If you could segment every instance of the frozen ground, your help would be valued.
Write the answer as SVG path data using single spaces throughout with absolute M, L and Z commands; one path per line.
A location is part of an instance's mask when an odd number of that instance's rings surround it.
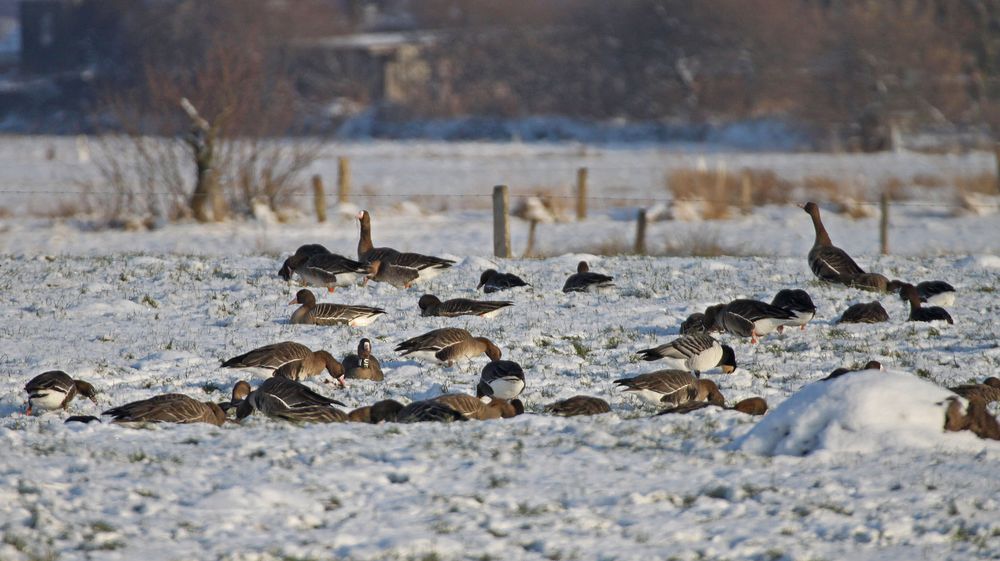
M 808 456 L 766 455 L 730 449 L 758 420 L 715 409 L 680 417 L 648 417 L 655 411 L 615 389 L 612 380 L 657 369 L 656 363 L 637 363 L 633 351 L 675 338 L 678 324 L 691 312 L 738 297 L 770 299 L 779 288 L 801 287 L 811 292 L 820 312 L 806 330 L 768 336 L 758 345 L 728 337 L 741 367 L 732 375 L 710 372 L 730 402 L 760 394 L 774 407 L 838 366 L 858 366 L 870 359 L 942 386 L 995 376 L 1000 360 L 998 216 L 955 219 L 914 206 L 893 221 L 893 256 L 877 257 L 876 221 L 828 218 L 832 238 L 870 269 L 909 280 L 944 279 L 958 287 L 954 326 L 906 323 L 904 305 L 894 297 L 879 297 L 893 320 L 886 325 L 840 326 L 832 323 L 850 303 L 877 299 L 869 293 L 817 284 L 804 258 L 813 238 L 807 215 L 797 208 L 769 207 L 749 217 L 721 224 L 656 223 L 649 238 L 660 244 L 708 232 L 721 246 L 743 246 L 752 257 L 692 258 L 603 257 L 579 254 L 501 263 L 533 283 L 533 289 L 503 294 L 517 303 L 494 320 L 420 318 L 415 301 L 426 290 L 445 297 L 472 296 L 479 273 L 492 264 L 486 215 L 472 211 L 417 216 L 393 211 L 388 204 L 374 214 L 375 243 L 455 257 L 459 264 L 427 286 L 401 291 L 382 285 L 319 293 L 320 300 L 379 305 L 390 313 L 364 329 L 288 325 L 294 287 L 275 276 L 282 257 L 302 242 L 319 242 L 350 256 L 357 242 L 356 220 L 335 217 L 330 224 L 174 226 L 143 233 L 81 231 L 70 222 L 4 218 L 0 238 L 0 526 L 0 559 L 214 560 L 375 559 L 987 559 L 1000 557 L 1000 445 L 962 434 L 945 434 L 924 416 L 909 427 L 908 440 L 887 438 L 886 425 L 837 415 L 826 400 L 821 418 L 846 426 Z M 483 361 L 444 368 L 398 359 L 390 349 L 401 339 L 450 324 L 490 337 L 527 371 L 527 415 L 515 419 L 456 425 L 296 426 L 254 418 L 240 426 L 170 426 L 130 429 L 107 425 L 64 425 L 62 412 L 25 418 L 22 386 L 30 376 L 58 367 L 97 386 L 99 406 L 77 399 L 69 413 L 96 414 L 104 408 L 168 391 L 222 401 L 235 381 L 250 374 L 218 368 L 219 361 L 262 344 L 291 339 L 343 356 L 367 335 L 387 371 L 385 384 L 357 381 L 342 391 L 315 384 L 353 407 L 387 397 L 417 399 L 448 391 L 472 391 Z M 633 224 L 610 210 L 583 224 L 541 226 L 545 252 L 581 251 L 616 234 L 629 241 Z M 558 289 L 581 258 L 615 277 L 619 291 L 605 295 L 565 295 Z M 579 393 L 602 396 L 615 412 L 595 418 L 554 418 L 539 414 L 544 403 Z M 937 414 L 925 391 L 917 401 L 894 385 L 873 384 L 874 397 L 892 401 L 891 410 Z M 523 247 L 525 225 L 515 222 L 515 249 Z M 3 173 L 45 174 L 47 167 Z M 851 397 L 843 386 L 827 400 Z

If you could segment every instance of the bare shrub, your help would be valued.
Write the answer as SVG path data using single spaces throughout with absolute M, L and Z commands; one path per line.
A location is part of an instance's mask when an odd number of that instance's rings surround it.
M 727 173 L 724 169 L 706 170 L 686 169 L 672 171 L 667 178 L 668 189 L 677 201 L 701 201 L 701 216 L 705 219 L 724 219 L 730 217 L 732 208 L 741 206 L 743 202 L 743 185 L 746 180 L 749 184 L 749 202 L 753 207 L 768 204 L 785 204 L 791 200 L 793 184 L 781 178 L 772 170 L 743 169 L 736 173 Z
M 968 176 L 957 176 L 952 179 L 956 188 L 960 194 L 972 193 L 987 194 L 993 195 L 997 193 L 997 176 L 993 174 L 985 173 L 981 174 Z
M 912 181 L 913 184 L 921 187 L 940 187 L 946 184 L 946 181 L 940 176 L 920 173 L 913 176 Z

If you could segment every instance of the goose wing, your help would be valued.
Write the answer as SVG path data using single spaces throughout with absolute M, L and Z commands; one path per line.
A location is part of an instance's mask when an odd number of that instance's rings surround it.
M 232 358 L 223 363 L 222 367 L 234 368 L 259 367 L 263 368 L 276 369 L 290 362 L 303 360 L 313 353 L 307 346 L 291 341 L 285 341 L 264 346 Z
M 432 351 L 436 352 L 455 344 L 465 340 L 471 339 L 472 335 L 464 329 L 458 328 L 443 328 L 430 331 L 424 334 L 404 341 L 395 348 L 396 351 L 401 351 L 403 355 L 419 351 Z
M 653 348 L 641 350 L 637 353 L 642 360 L 651 361 L 666 358 L 681 360 L 685 360 L 695 356 L 713 347 L 717 342 L 711 336 L 704 334 L 685 335 L 668 343 Z

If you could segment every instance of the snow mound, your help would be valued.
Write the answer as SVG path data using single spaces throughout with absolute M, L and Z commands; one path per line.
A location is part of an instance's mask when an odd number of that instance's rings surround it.
M 964 443 L 980 450 L 983 444 L 968 433 L 944 433 L 946 399 L 955 396 L 951 391 L 908 373 L 897 371 L 863 371 L 845 375 L 832 381 L 819 381 L 807 385 L 770 412 L 748 433 L 732 444 L 731 448 L 763 455 L 806 455 L 820 451 L 843 452 L 872 452 L 901 447 L 931 448 Z

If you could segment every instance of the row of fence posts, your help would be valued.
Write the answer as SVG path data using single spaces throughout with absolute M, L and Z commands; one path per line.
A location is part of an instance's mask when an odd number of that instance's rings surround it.
M 495 257 L 508 258 L 512 257 L 509 222 L 510 212 L 509 190 L 506 185 L 496 185 L 493 190 L 493 248 Z M 588 168 L 580 167 L 577 171 L 577 177 L 575 193 L 576 203 L 576 216 L 578 221 L 586 220 L 588 213 Z M 346 203 L 349 197 L 351 185 L 350 159 L 341 156 L 338 160 L 337 186 L 339 203 Z M 883 192 L 880 198 L 880 250 L 883 255 L 889 255 L 888 233 L 889 227 L 889 194 Z M 637 214 L 635 240 L 632 253 L 644 256 L 647 252 L 646 235 L 648 223 L 646 208 L 639 208 Z M 314 194 L 314 204 L 318 222 L 322 223 L 326 221 L 326 201 L 322 177 L 318 174 L 313 176 L 312 183 Z M 752 180 L 744 173 L 741 184 L 741 212 L 745 215 L 750 214 L 752 206 Z M 529 244 L 529 254 L 534 244 L 534 231 L 537 224 L 533 223 Z

